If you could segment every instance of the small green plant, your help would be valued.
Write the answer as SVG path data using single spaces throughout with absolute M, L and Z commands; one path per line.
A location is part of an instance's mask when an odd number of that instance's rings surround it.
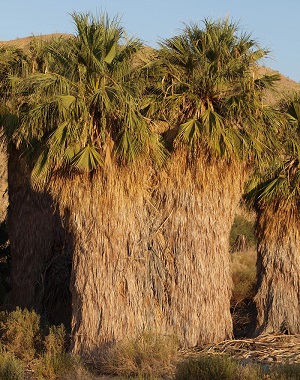
M 116 375 L 129 377 L 132 376 L 137 376 L 141 378 L 153 379 L 167 375 L 174 370 L 174 363 L 177 357 L 178 349 L 178 344 L 177 339 L 171 336 L 164 336 L 148 332 L 144 332 L 135 339 L 128 340 L 117 344 L 109 349 L 101 359 L 101 371 L 106 374 Z
M 22 362 L 18 359 L 11 353 L 7 352 L 2 352 L 0 355 L 0 376 L 1 380 L 23 380 L 24 378 L 24 370 Z

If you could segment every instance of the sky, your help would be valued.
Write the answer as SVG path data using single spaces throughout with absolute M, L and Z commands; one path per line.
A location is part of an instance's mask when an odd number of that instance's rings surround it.
M 52 33 L 68 33 L 75 34 L 75 29 L 71 14 L 75 12 L 89 12 L 96 15 L 104 11 L 111 17 L 117 16 L 121 18 L 121 23 L 129 35 L 140 38 L 147 45 L 157 47 L 157 42 L 178 34 L 184 27 L 184 23 L 196 22 L 201 23 L 206 18 L 214 20 L 227 17 L 239 24 L 241 31 L 249 33 L 262 47 L 270 50 L 269 58 L 264 60 L 263 64 L 276 70 L 293 80 L 300 82 L 300 0 L 159 0 L 29 0 L 0 0 L 0 41 L 5 41 L 35 35 L 35 36 Z

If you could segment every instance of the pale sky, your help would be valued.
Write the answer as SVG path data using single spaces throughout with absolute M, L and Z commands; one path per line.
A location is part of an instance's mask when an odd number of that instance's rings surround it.
M 65 33 L 75 33 L 74 25 L 70 14 L 74 12 L 90 12 L 94 14 L 106 11 L 110 17 L 119 16 L 122 23 L 129 35 L 138 37 L 147 45 L 156 46 L 156 42 L 162 39 L 171 37 L 179 32 L 183 27 L 183 23 L 200 22 L 206 18 L 213 19 L 228 17 L 239 24 L 241 30 L 247 32 L 264 47 L 271 50 L 270 58 L 263 63 L 300 83 L 300 0 L 179 0 L 62 0 L 0 0 L 1 4 L 0 19 L 0 41 L 24 37 L 58 32 Z

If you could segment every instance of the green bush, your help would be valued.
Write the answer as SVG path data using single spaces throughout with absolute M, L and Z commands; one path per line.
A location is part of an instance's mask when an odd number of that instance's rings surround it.
M 177 380 L 261 380 L 264 378 L 259 367 L 250 364 L 245 366 L 240 364 L 232 358 L 224 355 L 202 355 L 198 357 L 189 359 L 183 362 L 178 366 L 175 378 Z
M 22 362 L 15 357 L 12 353 L 6 352 L 2 352 L 0 355 L 0 376 L 1 380 L 23 380 L 24 378 L 24 370 Z
M 36 379 L 44 379 L 51 380 L 68 371 L 72 371 L 72 361 L 70 355 L 66 353 L 66 332 L 63 325 L 50 327 L 46 336 L 43 336 L 40 324 L 40 317 L 34 311 L 22 310 L 18 307 L 14 312 L 0 312 L 0 342 L 3 354 L 1 363 L 4 373 L 0 379 L 19 379 L 22 374 L 21 369 L 25 366 L 33 370 Z M 14 373 L 20 377 L 12 377 Z

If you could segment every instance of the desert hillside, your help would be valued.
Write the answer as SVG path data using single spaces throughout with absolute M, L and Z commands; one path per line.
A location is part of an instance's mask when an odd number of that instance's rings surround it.
M 34 39 L 49 40 L 52 38 L 63 36 L 68 36 L 68 34 L 56 33 L 52 34 L 50 34 L 35 36 L 29 36 L 21 38 L 18 38 L 14 40 L 4 41 L 0 41 L 0 47 L 4 45 L 11 45 L 16 46 L 21 48 L 25 48 L 29 46 L 30 42 L 32 42 Z

